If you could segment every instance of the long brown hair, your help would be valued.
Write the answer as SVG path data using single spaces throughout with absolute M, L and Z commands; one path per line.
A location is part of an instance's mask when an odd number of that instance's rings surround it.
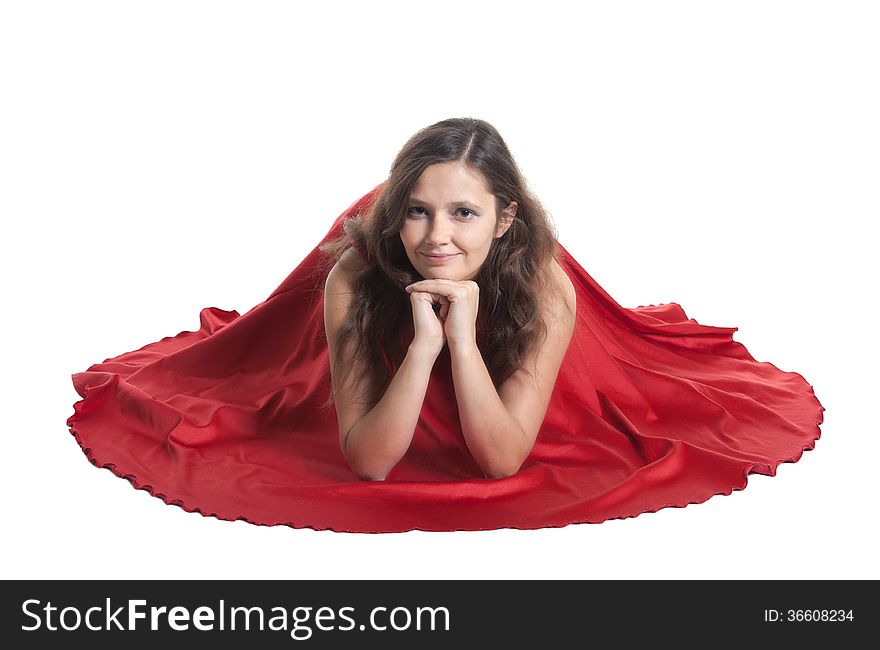
M 367 250 L 368 261 L 356 279 L 351 310 L 336 335 L 340 352 L 331 371 L 334 386 L 340 386 L 359 362 L 368 388 L 362 398 L 372 405 L 378 402 L 403 360 L 413 333 L 411 301 L 403 287 L 423 278 L 410 263 L 399 235 L 406 218 L 411 190 L 424 170 L 432 164 L 461 161 L 481 173 L 496 201 L 496 220 L 512 200 L 519 204 L 512 223 L 504 235 L 493 240 L 488 256 L 473 280 L 479 285 L 479 304 L 477 320 L 477 343 L 496 389 L 519 368 L 523 368 L 525 356 L 548 332 L 540 313 L 540 297 L 554 290 L 549 273 L 552 262 L 560 260 L 555 229 L 542 205 L 529 189 L 507 146 L 497 130 L 487 122 L 472 117 L 443 120 L 416 132 L 396 155 L 387 180 L 366 213 L 344 220 L 342 236 L 320 247 L 328 257 L 328 267 L 333 265 L 354 240 Z M 332 403 L 332 393 L 325 407 Z

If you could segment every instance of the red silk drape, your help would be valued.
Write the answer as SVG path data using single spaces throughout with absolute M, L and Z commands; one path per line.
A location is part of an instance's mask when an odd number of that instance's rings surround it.
M 515 476 L 486 480 L 465 446 L 459 424 L 447 350 L 437 359 L 410 450 L 383 482 L 362 482 L 350 471 L 339 449 L 335 411 L 319 408 L 329 392 L 328 355 L 324 335 L 320 244 L 341 233 L 342 218 L 364 212 L 381 188 L 381 183 L 335 219 L 328 233 L 270 296 L 243 315 L 209 306 L 200 312 L 200 329 L 178 333 L 71 375 L 80 397 L 67 423 L 89 460 L 171 504 L 224 519 L 354 532 L 442 531 L 548 527 L 633 516 L 671 506 L 680 507 L 745 487 L 748 473 L 775 475 L 779 462 L 794 462 L 819 439 L 824 409 L 803 376 L 757 360 L 731 336 L 738 328 L 702 325 L 689 318 L 677 303 L 625 309 L 603 290 L 560 244 L 564 265 L 576 288 L 578 302 L 575 332 L 560 370 L 548 411 L 532 453 Z

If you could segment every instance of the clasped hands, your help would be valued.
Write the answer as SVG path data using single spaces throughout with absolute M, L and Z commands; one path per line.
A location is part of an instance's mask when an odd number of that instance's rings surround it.
M 466 345 L 476 342 L 476 320 L 479 304 L 479 286 L 472 280 L 458 281 L 443 279 L 426 279 L 408 285 L 405 289 L 410 295 L 413 313 L 414 331 L 414 340 L 437 345 L 438 352 L 447 341 L 451 345 Z M 440 305 L 438 314 L 434 310 L 434 304 Z

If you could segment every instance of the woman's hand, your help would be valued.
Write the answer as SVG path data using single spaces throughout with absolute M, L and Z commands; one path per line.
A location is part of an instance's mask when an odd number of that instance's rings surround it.
M 442 321 L 435 312 L 433 306 L 437 298 L 430 293 L 418 291 L 409 291 L 410 295 L 414 327 L 414 338 L 413 343 L 424 347 L 434 353 L 438 355 L 446 343 L 446 338 Z
M 476 320 L 479 304 L 479 286 L 471 280 L 457 281 L 442 279 L 425 279 L 407 286 L 406 290 L 411 293 L 414 309 L 414 322 L 416 318 L 416 301 L 422 310 L 418 315 L 423 319 L 415 324 L 417 337 L 420 326 L 426 330 L 424 334 L 436 335 L 438 326 L 443 338 L 452 345 L 476 344 Z M 434 314 L 432 304 L 440 304 L 439 314 Z

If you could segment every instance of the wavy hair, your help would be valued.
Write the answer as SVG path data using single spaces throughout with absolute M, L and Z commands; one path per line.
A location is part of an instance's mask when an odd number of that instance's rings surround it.
M 327 256 L 327 266 L 332 266 L 355 241 L 367 250 L 368 260 L 355 281 L 352 306 L 336 337 L 340 352 L 336 366 L 329 369 L 334 387 L 324 407 L 330 407 L 336 386 L 342 386 L 354 368 L 359 366 L 367 389 L 360 397 L 372 405 L 380 400 L 403 359 L 414 333 L 410 298 L 404 287 L 423 278 L 410 263 L 399 235 L 406 219 L 411 190 L 426 167 L 439 163 L 462 162 L 481 173 L 496 202 L 496 221 L 512 200 L 519 204 L 511 225 L 503 236 L 493 239 L 487 258 L 473 279 L 479 286 L 477 344 L 496 389 L 519 368 L 531 374 L 524 366 L 526 355 L 546 337 L 547 328 L 541 317 L 541 297 L 555 290 L 549 275 L 552 261 L 561 262 L 555 227 L 538 199 L 532 194 L 500 133 L 487 122 L 473 118 L 450 118 L 421 129 L 410 138 L 395 157 L 387 180 L 366 212 L 343 220 L 343 234 L 320 247 Z

